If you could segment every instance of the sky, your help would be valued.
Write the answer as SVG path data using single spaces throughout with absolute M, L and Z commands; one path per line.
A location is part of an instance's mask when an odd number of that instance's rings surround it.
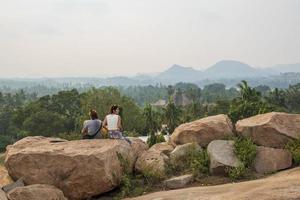
M 204 69 L 223 59 L 239 60 L 255 67 L 267 67 L 277 64 L 295 63 L 300 62 L 300 0 L 125 0 L 0 0 L 0 77 L 46 77 L 131 75 L 139 73 L 150 73 L 162 71 L 174 64 L 178 64 L 199 69 Z

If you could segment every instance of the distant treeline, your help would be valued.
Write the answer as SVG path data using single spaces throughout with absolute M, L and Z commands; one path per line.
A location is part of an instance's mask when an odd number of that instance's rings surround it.
M 24 137 L 31 135 L 56 136 L 72 139 L 80 137 L 80 131 L 84 120 L 88 119 L 88 113 L 90 109 L 97 109 L 100 119 L 103 119 L 112 104 L 118 104 L 122 107 L 121 112 L 125 134 L 134 135 L 153 135 L 155 132 L 160 131 L 172 133 L 179 124 L 201 118 L 207 116 L 223 113 L 229 115 L 234 122 L 240 119 L 262 113 L 273 111 L 283 111 L 291 113 L 300 113 L 300 84 L 292 85 L 287 89 L 272 89 L 267 86 L 250 87 L 245 80 L 233 88 L 226 88 L 224 84 L 217 83 L 208 85 L 201 89 L 196 84 L 183 83 L 179 83 L 173 86 L 165 86 L 161 85 L 151 86 L 147 86 L 121 87 L 117 88 L 113 87 L 95 88 L 80 90 L 75 89 L 59 91 L 52 95 L 45 95 L 40 97 L 35 93 L 29 93 L 24 90 L 19 90 L 12 93 L 0 92 L 0 150 L 4 149 L 6 145 Z M 161 106 L 152 106 L 148 104 L 164 98 L 166 104 Z M 188 100 L 188 104 L 182 104 L 177 100 L 184 96 Z M 160 130 L 163 124 L 167 125 L 167 130 Z

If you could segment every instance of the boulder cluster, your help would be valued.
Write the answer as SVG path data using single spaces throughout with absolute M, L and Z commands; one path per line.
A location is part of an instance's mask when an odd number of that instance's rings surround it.
M 200 151 L 206 148 L 210 159 L 210 172 L 214 175 L 224 175 L 227 167 L 238 167 L 241 162 L 234 151 L 234 140 L 227 139 L 236 135 L 250 138 L 258 146 L 255 159 L 253 163 L 253 169 L 258 173 L 269 173 L 288 168 L 292 166 L 292 154 L 283 148 L 288 142 L 300 138 L 300 115 L 273 112 L 238 121 L 234 126 L 227 115 L 218 115 L 205 118 L 189 123 L 183 124 L 176 128 L 168 142 L 156 144 L 150 148 L 141 139 L 131 138 L 133 142 L 130 146 L 126 141 L 105 139 L 68 141 L 57 138 L 47 138 L 38 136 L 25 138 L 8 147 L 6 152 L 5 165 L 9 175 L 14 181 L 21 180 L 25 184 L 17 187 L 10 187 L 4 192 L 0 189 L 0 199 L 18 200 L 53 199 L 61 200 L 68 199 L 72 200 L 85 199 L 108 192 L 119 186 L 124 170 L 119 155 L 128 161 L 129 170 L 134 170 L 141 173 L 154 172 L 159 176 L 165 176 L 169 162 L 176 166 L 182 164 L 191 146 Z M 164 182 L 167 187 L 171 189 L 183 187 L 194 179 L 190 173 L 179 177 L 174 177 Z

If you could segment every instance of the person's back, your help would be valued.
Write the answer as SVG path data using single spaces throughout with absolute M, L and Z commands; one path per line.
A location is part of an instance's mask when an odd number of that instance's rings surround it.
M 87 120 L 85 121 L 83 126 L 85 127 L 83 128 L 87 128 L 87 135 L 91 136 L 96 135 L 100 132 L 100 129 L 102 124 L 101 120 L 97 119 L 90 119 L 92 120 Z
M 110 131 L 119 130 L 118 123 L 119 119 L 119 115 L 115 114 L 110 114 L 106 116 L 107 124 L 107 129 Z
M 122 125 L 121 118 L 119 115 L 119 108 L 117 105 L 113 105 L 110 110 L 110 114 L 107 115 L 104 120 L 103 125 L 108 131 L 109 133 L 109 137 L 112 139 L 122 139 L 126 140 L 130 145 L 131 143 L 131 141 L 127 138 L 122 135 Z
M 102 121 L 98 119 L 98 115 L 96 111 L 95 110 L 91 110 L 89 115 L 91 119 L 89 120 L 84 121 L 83 126 L 82 132 L 83 136 L 83 139 L 88 139 L 101 138 L 101 135 Z

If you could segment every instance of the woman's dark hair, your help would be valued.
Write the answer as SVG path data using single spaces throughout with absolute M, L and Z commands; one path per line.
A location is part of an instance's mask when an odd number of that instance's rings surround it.
M 90 112 L 90 116 L 92 120 L 97 119 L 98 119 L 98 115 L 96 111 L 96 110 L 91 109 Z
M 112 105 L 110 109 L 110 114 L 113 114 L 115 110 L 116 111 L 119 107 L 118 105 Z

